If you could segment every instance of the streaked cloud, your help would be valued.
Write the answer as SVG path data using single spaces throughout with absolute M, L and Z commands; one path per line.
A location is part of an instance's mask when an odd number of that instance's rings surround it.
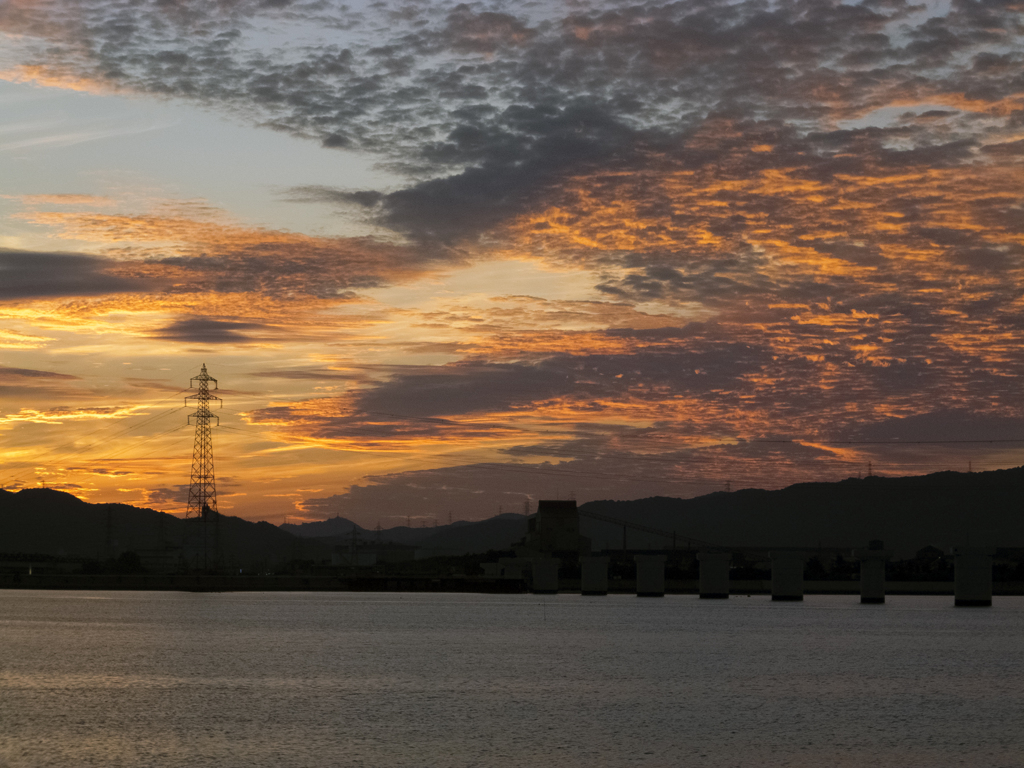
M 110 260 L 80 254 L 60 253 L 45 253 L 0 249 L 0 301 L 12 301 L 63 296 L 84 296 L 143 291 L 156 285 L 156 281 L 137 276 L 119 275 L 115 273 L 115 264 Z
M 205 318 L 181 318 L 151 334 L 154 338 L 202 344 L 236 344 L 255 343 L 259 338 L 253 334 L 266 330 L 266 326 L 258 323 L 243 322 Z
M 104 94 L 112 92 L 114 88 L 105 84 L 99 80 L 94 80 L 59 71 L 40 65 L 21 65 L 5 70 L 0 70 L 0 79 L 16 83 L 30 83 L 36 85 L 94 94 Z
M 41 371 L 29 369 L 14 368 L 5 366 L 0 366 L 0 381 L 33 380 L 43 379 L 58 380 L 78 380 L 80 377 L 72 375 L 49 371 Z
M 23 409 L 15 414 L 0 415 L 0 424 L 4 424 L 16 422 L 28 422 L 38 424 L 54 424 L 58 425 L 77 420 L 85 420 L 90 421 L 108 419 L 117 419 L 134 414 L 140 408 L 136 406 L 123 407 L 111 406 L 93 408 L 78 408 L 60 407 L 47 410 Z
M 31 206 L 44 205 L 73 206 L 105 207 L 115 204 L 111 198 L 92 195 L 67 193 L 57 193 L 55 194 L 23 195 L 20 199 L 27 205 Z
M 167 283 L 171 291 L 195 291 L 197 287 L 224 293 L 257 292 L 280 296 L 299 294 L 312 297 L 341 300 L 351 297 L 350 289 L 368 288 L 417 277 L 431 269 L 434 256 L 421 254 L 407 247 L 365 238 L 332 238 L 245 227 L 225 218 L 222 212 L 200 203 L 141 214 L 113 214 L 67 210 L 31 210 L 18 215 L 24 220 L 49 228 L 63 238 L 92 243 L 117 261 L 119 274 L 125 278 Z

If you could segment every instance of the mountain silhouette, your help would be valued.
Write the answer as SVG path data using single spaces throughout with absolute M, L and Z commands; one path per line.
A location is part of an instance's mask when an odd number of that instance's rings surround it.
M 581 504 L 580 532 L 592 540 L 594 550 L 623 548 L 623 526 L 589 517 L 589 512 L 663 531 L 665 535 L 626 528 L 626 546 L 630 549 L 670 549 L 674 531 L 677 549 L 706 542 L 726 547 L 859 548 L 878 538 L 901 559 L 929 545 L 946 551 L 953 546 L 1024 547 L 1024 466 L 1011 469 L 971 473 L 944 472 L 914 477 L 870 477 L 825 483 L 803 483 L 772 491 L 752 489 L 716 493 L 689 499 L 654 497 L 630 501 L 602 500 Z M 27 488 L 16 493 L 0 490 L 0 552 L 41 554 L 102 560 L 117 557 L 120 553 L 181 546 L 189 523 L 172 515 L 123 504 L 90 504 L 62 491 Z M 349 543 L 352 527 L 357 527 L 360 541 L 371 545 L 379 535 L 342 517 L 298 525 L 274 526 L 222 515 L 220 529 L 224 562 L 242 567 L 273 567 L 289 560 L 327 560 L 336 545 Z M 508 549 L 525 535 L 525 522 L 522 515 L 504 514 L 480 521 L 425 528 L 402 526 L 380 531 L 380 541 L 416 547 L 424 555 L 458 555 Z
M 852 478 L 838 482 L 803 483 L 772 491 L 752 489 L 716 493 L 689 499 L 655 497 L 632 501 L 594 501 L 581 505 L 581 534 L 592 538 L 595 549 L 621 548 L 622 527 L 586 517 L 587 511 L 676 533 L 678 547 L 693 539 L 734 547 L 864 547 L 871 539 L 882 539 L 898 558 L 911 557 L 917 550 L 930 545 L 945 550 L 952 546 L 1024 547 L 1024 468 L 971 473 L 942 472 L 921 476 Z M 639 549 L 672 546 L 669 537 L 627 529 L 627 547 Z
M 158 550 L 179 547 L 186 542 L 187 526 L 193 523 L 159 511 L 122 504 L 91 504 L 65 492 L 42 488 L 35 488 L 12 492 L 0 489 L 0 552 L 44 554 L 61 557 L 105 560 L 118 557 L 121 553 Z M 274 567 L 290 560 L 330 558 L 330 549 L 315 540 L 303 540 L 267 522 L 250 522 L 237 517 L 221 515 L 219 522 L 222 556 L 224 564 L 248 569 Z
M 397 544 L 416 547 L 423 557 L 481 553 L 490 550 L 506 550 L 523 538 L 526 532 L 525 518 L 522 514 L 505 513 L 480 521 L 456 521 L 450 524 L 426 527 L 398 526 L 380 531 L 362 528 L 353 522 L 341 517 L 301 524 L 284 524 L 281 528 L 301 537 L 316 539 L 330 546 L 350 544 L 353 526 L 357 529 L 358 541 L 372 546 L 379 539 L 382 544 Z

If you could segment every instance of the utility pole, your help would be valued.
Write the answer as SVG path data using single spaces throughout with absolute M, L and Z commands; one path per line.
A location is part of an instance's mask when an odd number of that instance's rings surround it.
M 185 398 L 186 405 L 193 399 L 196 403 L 196 411 L 189 415 L 188 423 L 196 426 L 190 488 L 185 518 L 187 526 L 196 526 L 192 530 L 198 534 L 204 570 L 210 570 L 209 529 L 211 521 L 215 523 L 218 515 L 216 497 L 211 422 L 219 427 L 219 417 L 211 413 L 210 401 L 222 402 L 220 397 L 210 394 L 210 384 L 217 390 L 217 380 L 209 376 L 204 363 L 199 375 L 191 379 L 190 386 L 195 388 L 198 381 L 198 392 Z M 219 534 L 215 542 L 214 564 L 219 566 Z M 219 526 L 215 526 L 215 535 L 219 533 Z

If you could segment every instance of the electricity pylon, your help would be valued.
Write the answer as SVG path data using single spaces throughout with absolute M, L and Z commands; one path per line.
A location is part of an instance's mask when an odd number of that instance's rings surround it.
M 219 417 L 211 413 L 210 400 L 223 403 L 218 396 L 210 394 L 210 382 L 217 390 L 217 380 L 209 376 L 204 363 L 200 374 L 190 380 L 190 386 L 195 387 L 198 380 L 198 392 L 185 398 L 186 406 L 191 399 L 196 401 L 196 412 L 189 415 L 188 423 L 196 427 L 188 504 L 185 517 L 187 525 L 198 526 L 204 571 L 209 569 L 209 525 L 213 522 L 215 538 L 215 565 L 219 555 L 219 524 L 216 498 L 211 421 L 219 425 Z

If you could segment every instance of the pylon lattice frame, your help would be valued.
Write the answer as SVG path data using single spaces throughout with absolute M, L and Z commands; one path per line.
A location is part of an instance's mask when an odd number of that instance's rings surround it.
M 221 398 L 210 394 L 210 382 L 217 390 L 217 380 L 209 375 L 204 363 L 200 374 L 190 380 L 190 386 L 195 387 L 198 380 L 198 392 L 185 398 L 186 406 L 191 399 L 196 401 L 197 408 L 195 413 L 189 415 L 188 423 L 196 427 L 189 496 L 185 519 L 194 518 L 204 519 L 211 513 L 217 512 L 211 421 L 219 426 L 219 417 L 211 413 L 210 400 L 222 403 Z

